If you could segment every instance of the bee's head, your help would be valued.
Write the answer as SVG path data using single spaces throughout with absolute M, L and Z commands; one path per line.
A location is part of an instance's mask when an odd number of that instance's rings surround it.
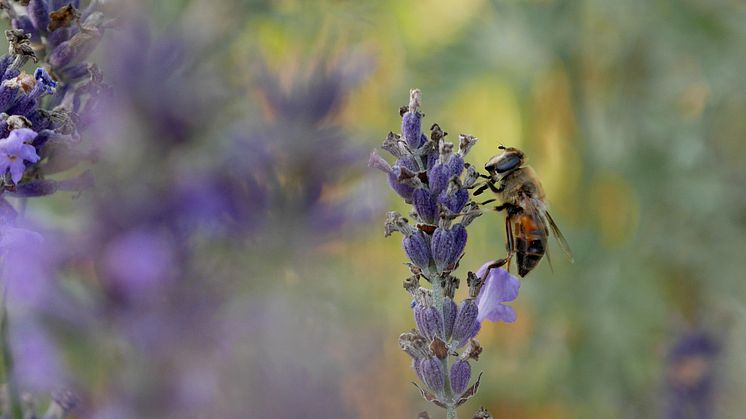
M 505 147 L 501 145 L 499 148 L 503 152 L 491 158 L 485 165 L 485 170 L 492 175 L 499 174 L 504 174 L 512 171 L 522 166 L 525 162 L 525 156 L 523 152 L 516 148 L 512 147 Z

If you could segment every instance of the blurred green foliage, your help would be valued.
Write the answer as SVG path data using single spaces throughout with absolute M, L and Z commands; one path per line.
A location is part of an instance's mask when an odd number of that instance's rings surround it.
M 406 102 L 409 87 L 422 88 L 427 125 L 436 121 L 453 135 L 463 131 L 481 138 L 469 160 L 480 167 L 501 143 L 523 148 L 544 183 L 552 210 L 576 253 L 576 264 L 568 265 L 554 246 L 554 273 L 545 262 L 525 282 L 518 302 L 519 320 L 515 325 L 488 325 L 480 336 L 486 349 L 478 367 L 486 373 L 480 395 L 469 407 L 485 404 L 498 417 L 604 418 L 661 416 L 666 348 L 679 333 L 698 326 L 720 337 L 724 345 L 716 403 L 720 417 L 737 417 L 745 384 L 746 323 L 744 270 L 746 194 L 746 95 L 745 6 L 737 1 L 462 1 L 431 0 L 417 2 L 281 1 L 243 5 L 249 17 L 232 48 L 237 62 L 251 62 L 261 56 L 284 74 L 303 73 L 303 63 L 322 55 L 344 62 L 351 52 L 373 57 L 376 65 L 361 87 L 351 92 L 343 119 L 352 141 L 375 148 L 389 130 L 398 131 L 398 107 Z M 362 371 L 350 371 L 351 381 L 368 381 L 367 396 L 351 396 L 361 417 L 403 416 L 426 406 L 406 384 L 411 377 L 403 354 L 396 355 L 395 335 L 412 325 L 406 295 L 399 286 L 406 273 L 398 240 L 381 238 L 382 210 L 366 232 L 329 250 L 333 260 L 320 276 L 345 291 L 332 297 L 353 333 L 384 338 Z M 504 235 L 499 214 L 485 214 L 470 238 L 461 274 L 503 254 Z M 383 188 L 384 178 L 371 173 Z
M 471 160 L 477 165 L 493 154 L 498 143 L 522 147 L 543 179 L 552 207 L 576 254 L 577 264 L 570 266 L 556 256 L 553 274 L 545 264 L 525 283 L 519 303 L 519 323 L 482 332 L 486 352 L 479 368 L 487 371 L 479 400 L 500 417 L 652 417 L 660 415 L 665 348 L 676 334 L 695 326 L 706 328 L 726 341 L 718 406 L 723 417 L 734 415 L 739 403 L 736 395 L 743 391 L 744 315 L 743 242 L 746 193 L 742 187 L 746 160 L 744 112 L 744 6 L 739 2 L 545 1 L 519 2 L 474 0 L 455 7 L 448 1 L 404 2 L 278 2 L 252 18 L 245 31 L 267 59 L 280 64 L 323 51 L 361 50 L 375 57 L 376 67 L 367 82 L 350 96 L 345 121 L 355 140 L 375 146 L 388 130 L 397 130 L 397 107 L 405 101 L 408 87 L 422 88 L 428 124 L 437 121 L 448 131 L 472 133 L 481 139 Z M 397 239 L 383 240 L 375 227 L 363 242 L 338 253 L 354 267 L 344 275 L 327 273 L 357 292 L 376 295 L 369 307 L 356 306 L 360 331 L 384 328 L 392 336 L 411 325 L 405 295 L 397 285 L 406 274 Z M 481 231 L 470 241 L 463 267 L 470 269 L 502 253 L 504 236 L 498 214 L 487 214 L 478 221 Z M 391 355 L 379 355 L 385 373 L 407 376 L 397 370 L 405 363 Z M 410 396 L 382 385 L 383 398 Z M 382 412 L 364 404 L 360 408 L 374 417 Z

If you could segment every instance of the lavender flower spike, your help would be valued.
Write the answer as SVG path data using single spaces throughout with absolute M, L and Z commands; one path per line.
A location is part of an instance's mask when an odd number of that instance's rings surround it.
M 468 235 L 466 227 L 481 214 L 476 203 L 469 204 L 470 194 L 469 189 L 478 178 L 478 172 L 464 161 L 464 157 L 476 142 L 476 137 L 461 135 L 458 153 L 454 153 L 454 144 L 446 141 L 447 134 L 436 123 L 431 126 L 429 139 L 422 131 L 421 92 L 414 88 L 410 93 L 409 104 L 400 109 L 402 134 L 389 133 L 381 147 L 393 156 L 395 162 L 390 164 L 375 152 L 370 157 L 369 166 L 387 173 L 391 187 L 412 207 L 409 220 L 394 212 L 389 213 L 384 229 L 385 236 L 397 230 L 404 235 L 403 250 L 411 262 L 408 266 L 412 275 L 404 281 L 404 288 L 414 297 L 413 312 L 417 329 L 400 337 L 400 346 L 413 358 L 412 365 L 417 376 L 426 386 L 418 388 L 425 399 L 446 410 L 448 419 L 457 419 L 456 408 L 478 392 L 479 378 L 470 388 L 471 370 L 470 359 L 476 361 L 481 348 L 473 339 L 478 332 L 481 324 L 478 318 L 482 310 L 476 299 L 483 282 L 473 272 L 468 273 L 469 297 L 457 305 L 453 298 L 461 280 L 454 275 L 466 247 Z M 421 278 L 430 283 L 430 288 L 420 287 Z M 505 298 L 497 298 L 499 302 L 509 301 Z
M 517 298 L 520 286 L 520 281 L 504 269 L 500 268 L 491 270 L 482 287 L 477 298 L 477 305 L 480 311 L 476 319 L 480 322 L 487 320 L 495 322 L 501 321 L 508 323 L 513 323 L 516 319 L 516 315 L 512 307 L 502 304 L 505 302 L 511 302 Z M 481 267 L 477 273 L 477 277 L 481 278 L 487 268 L 492 262 L 488 262 Z
M 9 169 L 13 183 L 17 183 L 22 179 L 25 169 L 24 160 L 35 164 L 40 158 L 33 146 L 27 143 L 33 141 L 37 135 L 36 131 L 26 128 L 22 128 L 11 131 L 7 138 L 0 139 L 0 170 L 4 175 Z

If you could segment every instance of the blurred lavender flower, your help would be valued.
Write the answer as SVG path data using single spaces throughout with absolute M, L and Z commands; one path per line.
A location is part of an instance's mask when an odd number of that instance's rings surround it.
M 714 366 L 716 359 L 720 352 L 720 344 L 712 337 L 700 331 L 692 331 L 682 336 L 675 342 L 668 355 L 668 366 L 666 380 L 666 393 L 667 397 L 665 419 L 709 419 L 714 417 Z
M 516 299 L 518 289 L 517 280 L 501 269 L 493 270 L 484 285 L 480 275 L 468 272 L 469 296 L 457 305 L 453 299 L 461 281 L 452 274 L 458 267 L 467 243 L 467 226 L 482 213 L 476 203 L 469 204 L 469 190 L 477 180 L 476 171 L 463 160 L 477 139 L 469 135 L 460 135 L 458 149 L 454 151 L 454 144 L 445 141 L 446 133 L 436 124 L 432 125 L 429 139 L 422 131 L 421 95 L 419 90 L 411 90 L 409 105 L 401 108 L 402 134 L 389 133 L 382 147 L 397 159 L 392 166 L 375 151 L 370 155 L 369 166 L 385 172 L 393 189 L 412 206 L 413 224 L 396 212 L 388 213 L 385 228 L 386 237 L 398 230 L 404 237 L 402 243 L 405 253 L 410 260 L 411 277 L 405 281 L 404 287 L 413 296 L 413 312 L 417 329 L 399 336 L 400 347 L 412 358 L 412 365 L 418 377 L 426 386 L 419 389 L 425 399 L 447 410 L 448 419 L 457 417 L 455 409 L 477 393 L 481 376 L 470 386 L 472 371 L 470 361 L 477 360 L 482 350 L 475 338 L 483 319 L 515 321 L 513 310 L 500 303 Z M 432 288 L 419 287 L 421 277 L 429 282 Z M 457 358 L 449 368 L 451 357 Z

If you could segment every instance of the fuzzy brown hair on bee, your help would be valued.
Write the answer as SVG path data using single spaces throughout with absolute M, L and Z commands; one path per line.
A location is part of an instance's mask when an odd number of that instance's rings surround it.
M 523 277 L 536 267 L 545 254 L 549 260 L 547 240 L 551 233 L 557 240 L 560 247 L 572 263 L 572 253 L 565 239 L 546 208 L 544 191 L 538 178 L 532 168 L 526 165 L 526 155 L 517 148 L 500 146 L 501 153 L 489 159 L 485 166 L 488 175 L 481 175 L 487 180 L 475 190 L 474 195 L 479 195 L 489 188 L 497 197 L 486 201 L 482 205 L 497 201 L 500 205 L 494 206 L 495 211 L 505 211 L 506 246 L 508 253 L 506 257 L 498 260 L 489 266 L 484 275 L 488 275 L 490 269 L 505 265 L 509 268 L 511 259 L 515 256 L 519 275 Z

